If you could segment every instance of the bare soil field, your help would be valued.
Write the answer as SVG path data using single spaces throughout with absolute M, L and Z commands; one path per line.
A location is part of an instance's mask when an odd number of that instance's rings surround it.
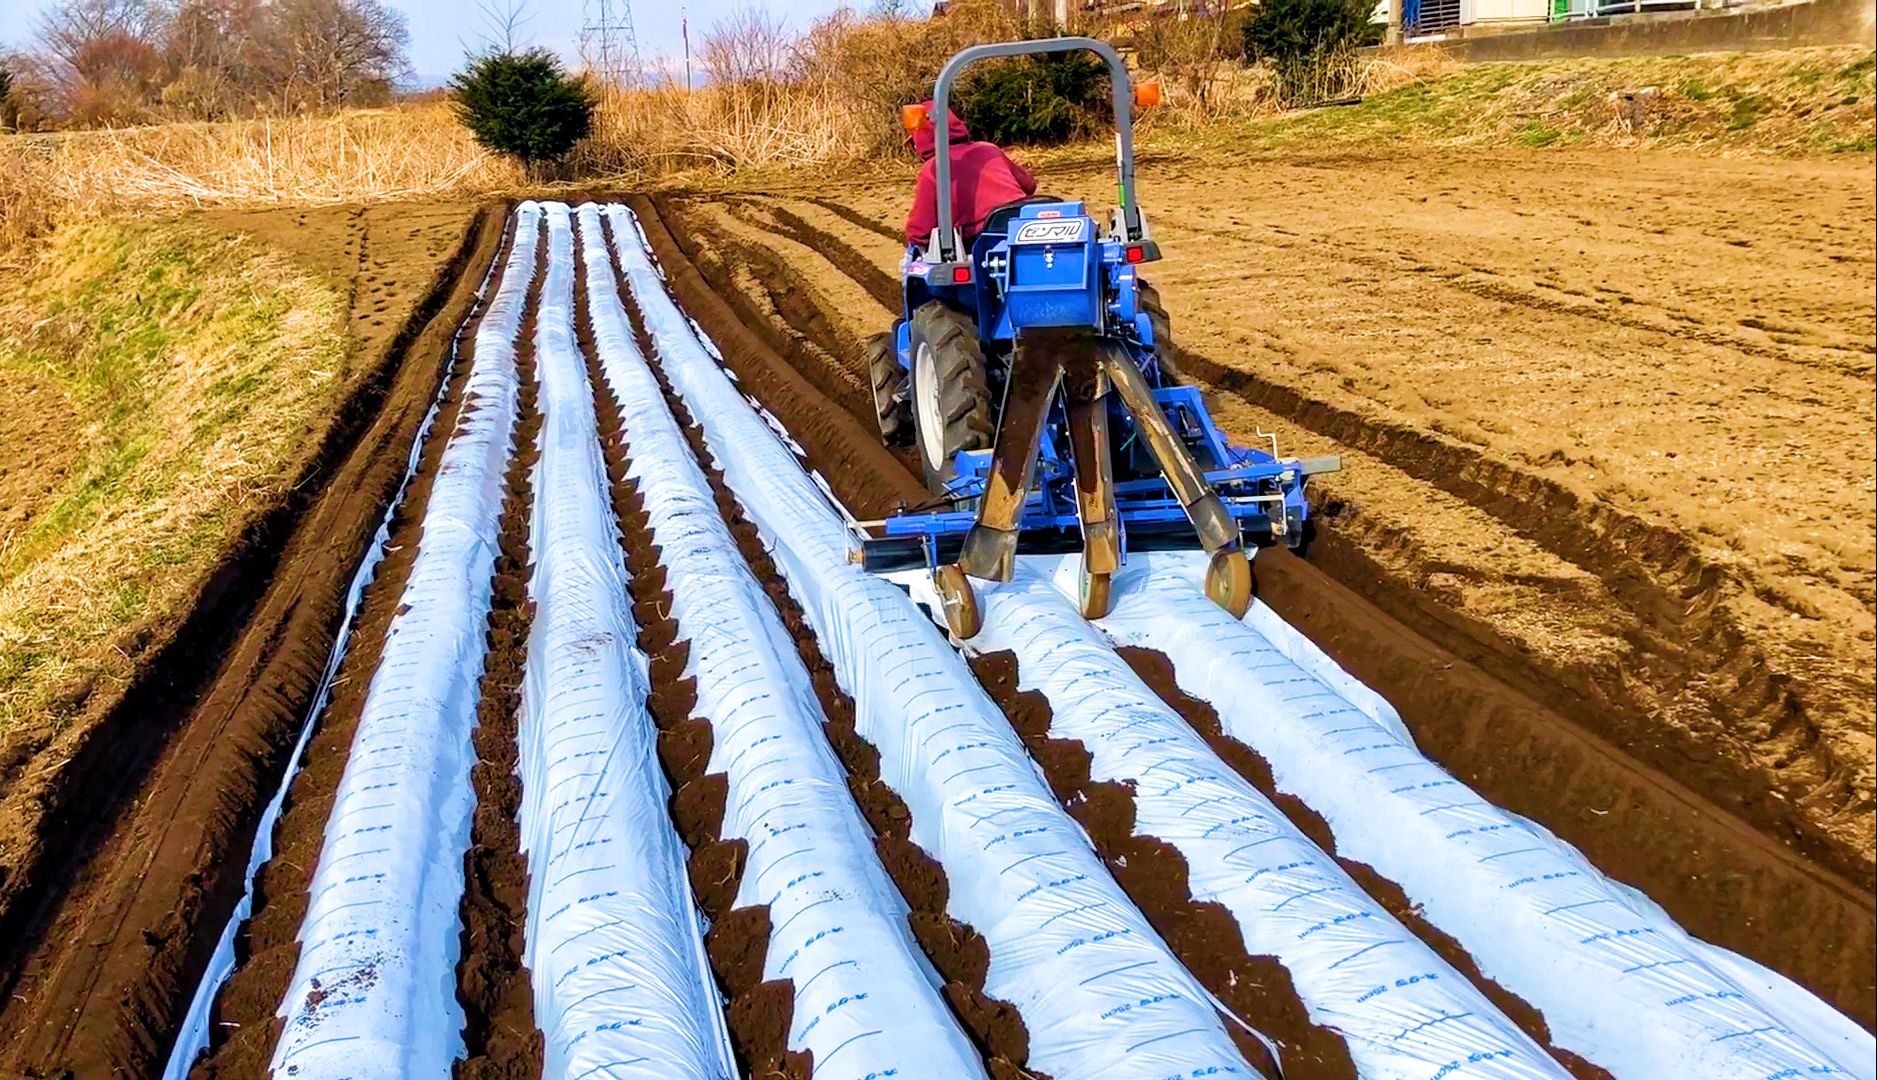
M 1873 170 L 1869 159 L 1763 163 L 1583 150 L 1542 154 L 1445 150 L 1394 154 L 1190 155 L 1142 162 L 1142 201 L 1168 256 L 1152 273 L 1171 309 L 1184 372 L 1214 390 L 1221 418 L 1242 442 L 1276 431 L 1287 454 L 1342 453 L 1345 467 L 1318 488 L 1322 520 L 1308 560 L 1265 558 L 1259 588 L 1275 607 L 1402 706 L 1427 749 L 1470 782 L 1577 843 L 1606 869 L 1647 890 L 1694 930 L 1788 971 L 1870 1023 L 1872 978 L 1840 950 L 1872 939 L 1873 345 Z M 892 317 L 906 180 L 662 199 L 673 236 L 713 289 L 817 390 L 864 424 L 869 414 L 857 343 Z M 1112 175 L 1104 164 L 1044 169 L 1045 188 L 1102 203 Z

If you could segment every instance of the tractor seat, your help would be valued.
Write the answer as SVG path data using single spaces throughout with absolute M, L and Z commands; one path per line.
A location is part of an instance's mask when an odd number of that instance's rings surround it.
M 1067 200 L 1049 196 L 1037 195 L 999 206 L 990 213 L 978 235 L 1007 234 L 1010 221 L 1014 219 L 1023 206 L 1040 203 L 1059 203 Z

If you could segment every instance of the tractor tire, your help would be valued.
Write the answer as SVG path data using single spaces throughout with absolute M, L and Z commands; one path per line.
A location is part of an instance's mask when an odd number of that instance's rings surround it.
M 1184 382 L 1179 372 L 1177 351 L 1171 329 L 1169 316 L 1156 287 L 1141 280 L 1137 285 L 1139 309 L 1149 316 L 1155 343 L 1155 352 L 1165 385 L 1176 385 Z
M 926 481 L 933 494 L 941 494 L 954 475 L 953 458 L 961 450 L 991 449 L 995 435 L 994 410 L 985 360 L 973 318 L 934 300 L 915 310 L 910 327 L 912 362 L 911 410 Z
M 909 374 L 898 361 L 894 332 L 875 334 L 866 343 L 865 352 L 879 427 L 884 443 L 889 446 L 910 446 L 915 437 L 910 399 Z

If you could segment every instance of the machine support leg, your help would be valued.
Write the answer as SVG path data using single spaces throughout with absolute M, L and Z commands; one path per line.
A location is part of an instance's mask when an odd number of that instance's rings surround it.
M 1032 483 L 1044 423 L 1062 375 L 1063 360 L 1071 343 L 1083 336 L 1040 332 L 1022 335 L 1013 352 L 990 470 L 976 521 L 966 537 L 957 565 L 968 576 L 1006 582 L 1013 574 L 1021 517 Z
M 1086 573 L 1111 574 L 1120 569 L 1121 545 L 1113 483 L 1112 449 L 1108 421 L 1108 380 L 1098 364 L 1086 362 L 1072 365 L 1065 375 L 1065 392 L 1079 514 L 1084 542 L 1084 569 Z
M 1205 480 L 1202 472 L 1174 431 L 1140 371 L 1122 349 L 1111 347 L 1102 349 L 1103 368 L 1111 380 L 1193 525 L 1204 549 L 1210 553 L 1237 550 L 1240 545 L 1240 532 L 1235 522 Z

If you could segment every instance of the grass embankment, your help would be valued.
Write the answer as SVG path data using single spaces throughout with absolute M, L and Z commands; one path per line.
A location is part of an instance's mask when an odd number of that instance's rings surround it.
M 1477 64 L 1366 97 L 1360 104 L 1181 133 L 1207 140 L 1226 136 L 1269 149 L 1410 143 L 1533 148 L 1584 146 L 1678 149 L 1733 155 L 1807 155 L 1870 152 L 1877 142 L 1877 59 L 1870 48 L 1834 47 L 1733 54 Z
M 0 292 L 0 383 L 32 391 L 0 404 L 0 742 L 25 723 L 56 729 L 95 693 L 120 689 L 135 670 L 139 652 L 180 616 L 252 518 L 279 496 L 333 419 L 335 404 L 348 385 L 347 298 L 333 282 L 256 243 L 179 219 L 144 221 L 106 219 L 57 229 L 29 266 L 9 273 Z

